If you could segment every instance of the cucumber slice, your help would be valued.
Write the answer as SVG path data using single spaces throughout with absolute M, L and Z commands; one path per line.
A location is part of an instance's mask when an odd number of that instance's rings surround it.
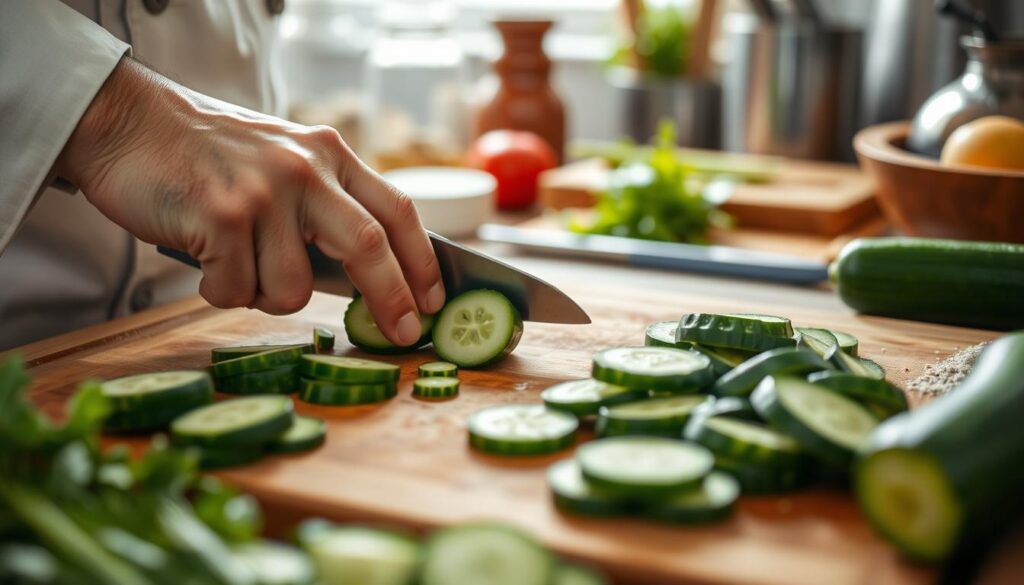
M 165 426 L 179 415 L 191 409 L 211 402 L 213 397 L 213 385 L 209 375 L 205 371 L 187 370 L 132 375 L 103 382 L 99 386 L 110 405 L 112 412 L 104 424 L 107 429 L 128 432 L 148 430 Z
M 494 362 L 514 350 L 522 334 L 522 320 L 517 310 L 503 294 L 492 290 L 480 289 L 463 293 L 448 302 L 438 315 L 432 338 L 436 353 L 443 359 L 466 368 L 478 367 Z
M 640 435 L 663 436 L 677 438 L 681 436 L 682 431 L 693 411 L 706 400 L 703 396 L 688 395 L 651 399 L 600 408 L 596 429 L 597 436 L 604 437 L 627 435 Z
M 670 439 L 651 437 L 614 437 L 592 441 L 579 447 L 576 456 L 585 479 L 594 487 L 622 497 L 639 498 L 665 497 L 697 487 L 714 466 L 714 458 L 709 450 L 699 445 Z
M 418 377 L 424 378 L 429 377 L 458 377 L 458 366 L 452 363 L 443 361 L 431 361 L 418 366 Z
M 826 329 L 814 328 L 801 328 L 799 327 L 795 329 L 799 335 L 798 345 L 806 348 L 814 352 L 825 361 L 830 361 L 835 352 L 840 351 L 840 347 L 836 338 L 832 332 Z
M 301 378 L 299 399 L 311 404 L 334 406 L 347 406 L 374 403 L 388 400 L 397 396 L 397 386 L 393 383 L 357 383 L 347 384 L 324 380 Z
M 216 378 L 216 389 L 222 392 L 241 395 L 262 394 L 287 394 L 298 390 L 297 365 L 291 364 L 266 370 Z
M 693 347 L 692 343 L 684 341 L 680 342 L 676 342 L 676 332 L 679 323 L 678 320 L 657 322 L 648 326 L 645 332 L 645 346 L 670 347 L 680 349 L 689 349 Z
M 314 346 L 311 344 L 278 344 L 274 345 L 256 345 L 215 348 L 211 350 L 211 362 L 215 363 L 250 355 L 283 349 L 297 348 L 301 349 L 302 353 L 314 353 Z
M 837 340 L 840 349 L 852 356 L 857 356 L 859 348 L 859 340 L 851 334 L 835 330 L 829 330 Z
M 848 397 L 860 403 L 884 420 L 909 409 L 906 397 L 901 390 L 883 379 L 867 378 L 846 373 L 831 371 L 815 372 L 807 377 L 808 382 L 821 386 Z
M 583 477 L 578 462 L 572 458 L 554 463 L 547 471 L 547 481 L 552 492 L 555 506 L 562 511 L 574 514 L 593 516 L 619 516 L 630 512 L 631 508 L 625 500 L 610 495 L 592 487 Z
M 781 317 L 750 314 L 723 314 L 692 313 L 682 316 L 677 331 L 677 340 L 719 348 L 728 348 L 751 351 L 763 351 L 780 347 L 790 347 L 795 345 L 794 331 L 789 320 Z
M 806 486 L 812 478 L 813 466 L 807 465 L 798 467 L 768 468 L 746 462 L 735 461 L 718 454 L 715 458 L 715 468 L 731 475 L 739 481 L 743 493 L 754 494 L 777 494 L 790 492 Z
M 334 349 L 335 343 L 335 334 L 328 329 L 321 327 L 314 328 L 313 340 L 313 344 L 316 352 L 328 352 Z
M 771 377 L 764 379 L 751 396 L 751 402 L 764 419 L 771 425 L 797 440 L 809 451 L 828 463 L 844 466 L 849 464 L 853 456 L 867 441 L 871 433 L 879 423 L 878 419 L 862 406 L 848 398 L 795 377 L 785 376 Z
M 762 468 L 796 468 L 805 465 L 803 450 L 797 441 L 788 436 L 772 430 L 761 424 L 720 417 L 712 417 L 695 422 L 686 429 L 686 438 L 705 446 L 717 457 L 721 456 L 735 462 Z
M 474 413 L 467 421 L 470 445 L 479 451 L 499 455 L 541 455 L 560 451 L 575 443 L 575 433 L 578 427 L 578 419 L 571 414 L 548 409 L 541 405 L 510 404 L 485 408 Z
M 409 585 L 414 582 L 421 559 L 420 546 L 412 539 L 395 532 L 353 526 L 341 527 L 322 521 L 309 521 L 302 524 L 297 532 L 300 545 L 308 552 L 314 563 L 323 585 Z
M 564 411 L 579 416 L 584 416 L 596 414 L 601 406 L 635 400 L 644 396 L 645 394 L 619 386 L 609 384 L 591 378 L 587 378 L 559 383 L 549 387 L 541 393 L 541 398 L 548 408 Z
M 828 368 L 828 364 L 815 353 L 805 349 L 790 347 L 785 347 L 763 352 L 751 358 L 717 380 L 712 387 L 712 392 L 718 396 L 747 396 L 765 376 L 791 373 L 804 374 Z
M 397 346 L 387 339 L 379 329 L 362 296 L 358 295 L 349 303 L 344 316 L 344 323 L 347 336 L 351 344 L 369 353 L 388 354 L 394 354 L 411 352 L 429 343 L 433 326 L 435 322 L 435 316 L 430 314 L 420 314 L 421 336 L 415 343 L 409 346 Z
M 213 376 L 217 378 L 273 369 L 281 366 L 294 365 L 305 353 L 304 346 L 292 346 L 261 352 L 221 361 L 212 364 L 211 369 Z
M 262 459 L 266 451 L 261 447 L 245 446 L 247 447 L 191 447 L 198 450 L 199 456 L 199 466 L 202 470 L 210 471 L 249 465 Z
M 412 394 L 417 397 L 431 399 L 436 399 L 453 398 L 459 394 L 460 381 L 456 378 L 442 377 L 426 377 L 414 380 Z
M 326 435 L 326 423 L 321 419 L 305 416 L 296 416 L 292 426 L 273 441 L 268 448 L 271 453 L 294 453 L 312 450 L 324 443 Z
M 707 357 L 690 351 L 661 347 L 623 347 L 599 351 L 593 356 L 592 377 L 603 382 L 638 390 L 645 389 L 678 393 L 695 392 L 710 383 L 713 378 L 711 363 Z
M 306 355 L 301 360 L 299 364 L 299 373 L 302 377 L 335 382 L 341 384 L 397 384 L 401 369 L 396 365 L 374 360 L 342 356 Z
M 423 568 L 420 578 L 421 585 L 549 585 L 554 568 L 553 560 L 550 554 L 531 537 L 515 529 L 502 525 L 479 523 L 444 529 L 434 534 L 427 542 Z
M 694 524 L 720 520 L 730 516 L 741 491 L 739 482 L 728 474 L 720 471 L 712 471 L 706 476 L 698 489 L 674 495 L 659 501 L 652 502 L 645 507 L 643 515 L 657 520 L 676 523 Z
M 210 404 L 191 411 L 174 420 L 171 425 L 171 434 L 175 441 L 182 444 L 216 448 L 225 448 L 239 446 L 261 446 L 271 442 L 280 434 L 288 429 L 294 421 L 294 408 L 290 397 L 275 395 L 264 395 L 247 397 Z
M 310 558 L 294 547 L 265 540 L 260 540 L 256 542 L 237 544 L 232 547 L 232 554 L 247 568 L 254 578 L 253 585 L 314 585 L 317 581 L 316 571 Z
M 832 363 L 840 370 L 858 376 L 877 379 L 885 379 L 886 374 L 883 368 L 875 362 L 867 359 L 853 356 L 841 351 L 834 353 Z
M 753 422 L 761 422 L 762 420 L 747 398 L 737 397 L 708 397 L 710 398 L 696 407 L 691 415 L 690 420 L 719 416 Z
M 561 564 L 556 568 L 554 576 L 551 582 L 554 585 L 609 585 L 609 581 L 602 575 L 589 568 L 568 564 Z

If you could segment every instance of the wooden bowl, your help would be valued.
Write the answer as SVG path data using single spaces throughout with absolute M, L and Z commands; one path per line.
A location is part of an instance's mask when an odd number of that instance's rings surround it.
M 903 232 L 913 236 L 991 241 L 1024 242 L 1024 172 L 995 170 L 973 167 L 946 167 L 936 160 L 906 151 L 905 145 L 910 126 L 909 122 L 903 121 L 870 126 L 854 136 L 854 145 L 860 164 L 874 181 L 879 202 L 887 219 Z

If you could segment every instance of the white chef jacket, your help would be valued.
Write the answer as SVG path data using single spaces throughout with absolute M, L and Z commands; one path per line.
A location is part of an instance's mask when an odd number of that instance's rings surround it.
M 137 240 L 97 211 L 81 194 L 56 187 L 51 168 L 88 105 L 119 60 L 128 52 L 151 68 L 192 89 L 254 110 L 283 115 L 276 28 L 284 0 L 62 0 L 0 0 L 0 350 L 102 321 L 197 292 L 199 272 L 158 255 L 154 247 Z

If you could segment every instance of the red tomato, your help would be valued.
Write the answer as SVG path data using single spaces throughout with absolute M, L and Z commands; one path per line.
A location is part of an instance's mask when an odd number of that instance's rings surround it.
M 497 208 L 504 210 L 520 209 L 531 206 L 537 199 L 537 184 L 538 176 L 542 171 L 553 168 L 557 165 L 557 158 L 551 147 L 538 135 L 528 131 L 494 130 L 480 136 L 469 149 L 467 156 L 467 164 L 492 174 L 497 179 Z

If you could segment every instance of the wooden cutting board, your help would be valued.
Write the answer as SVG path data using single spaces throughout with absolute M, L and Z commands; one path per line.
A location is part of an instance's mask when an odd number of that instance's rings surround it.
M 673 527 L 640 520 L 589 519 L 562 515 L 553 508 L 543 475 L 551 462 L 572 455 L 569 451 L 551 457 L 510 460 L 479 455 L 467 448 L 464 421 L 473 411 L 488 405 L 539 401 L 538 393 L 553 382 L 587 376 L 591 352 L 610 346 L 642 343 L 645 323 L 678 317 L 684 311 L 745 311 L 789 315 L 797 325 L 811 324 L 845 330 L 861 338 L 862 353 L 887 367 L 893 381 L 901 383 L 921 372 L 925 364 L 962 346 L 993 338 L 990 332 L 821 312 L 753 300 L 740 306 L 720 300 L 631 288 L 617 289 L 582 285 L 565 287 L 593 318 L 591 326 L 564 326 L 528 323 L 521 343 L 513 355 L 488 370 L 462 372 L 462 395 L 450 402 L 431 403 L 414 400 L 409 393 L 417 364 L 432 359 L 429 350 L 388 359 L 403 366 L 399 397 L 381 405 L 338 408 L 316 407 L 297 402 L 298 412 L 327 419 L 330 428 L 325 446 L 308 454 L 271 457 L 253 466 L 219 473 L 259 498 L 268 511 L 270 533 L 283 535 L 299 517 L 322 516 L 339 520 L 391 524 L 422 531 L 469 520 L 494 519 L 521 526 L 567 557 L 600 565 L 620 583 L 650 584 L 691 583 L 771 585 L 868 585 L 933 582 L 935 571 L 906 563 L 867 527 L 848 492 L 819 488 L 780 497 L 744 496 L 731 520 L 704 527 Z M 78 381 L 166 369 L 203 368 L 209 364 L 209 350 L 215 346 L 308 341 L 313 325 L 332 327 L 341 334 L 341 315 L 348 300 L 317 294 L 307 309 L 292 317 L 272 317 L 248 310 L 216 311 L 197 298 L 27 346 L 18 351 L 28 360 L 35 380 L 32 397 L 50 413 L 58 412 Z M 352 351 L 341 335 L 338 353 Z
M 873 183 L 856 165 L 822 162 L 714 153 L 715 157 L 738 161 L 749 160 L 751 165 L 763 167 L 769 164 L 773 171 L 772 180 L 762 183 L 737 184 L 729 199 L 720 207 L 734 217 L 738 226 L 744 228 L 779 230 L 822 236 L 835 236 L 880 216 L 880 211 L 875 201 Z M 600 159 L 587 159 L 544 172 L 539 179 L 539 200 L 543 206 L 555 210 L 571 207 L 591 207 L 595 201 L 595 193 L 604 189 L 608 180 L 608 166 Z

